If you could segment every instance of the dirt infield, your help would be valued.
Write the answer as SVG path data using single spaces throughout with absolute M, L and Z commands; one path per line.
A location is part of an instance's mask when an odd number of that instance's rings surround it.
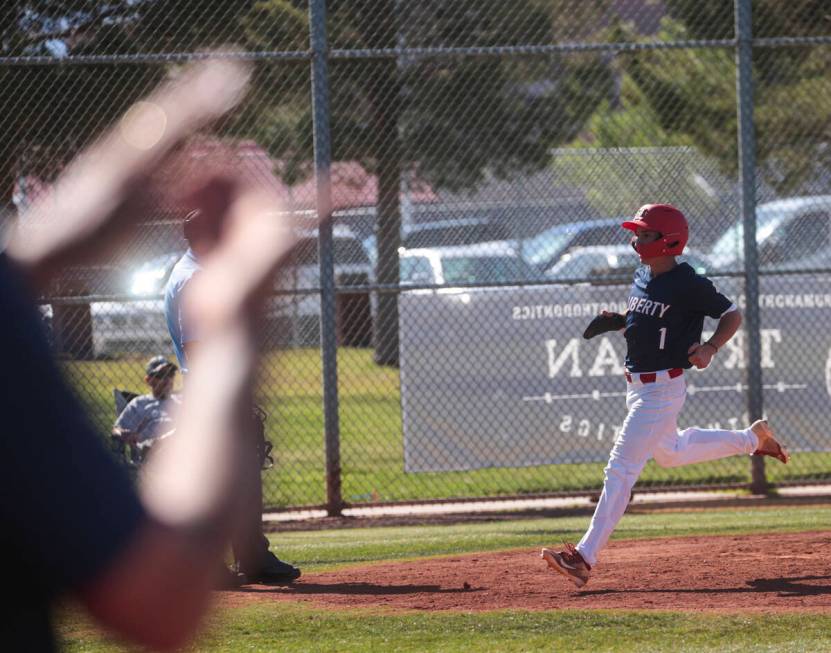
M 410 562 L 376 564 L 325 573 L 308 573 L 290 587 L 248 586 L 239 591 L 222 593 L 219 603 L 230 606 L 256 601 L 302 601 L 328 607 L 373 607 L 396 610 L 442 610 L 469 611 L 503 609 L 645 609 L 724 612 L 751 611 L 802 611 L 831 612 L 831 531 L 809 533 L 683 538 L 614 542 L 607 548 L 588 585 L 578 591 L 561 576 L 549 571 L 536 550 L 516 550 L 508 552 L 472 554 Z

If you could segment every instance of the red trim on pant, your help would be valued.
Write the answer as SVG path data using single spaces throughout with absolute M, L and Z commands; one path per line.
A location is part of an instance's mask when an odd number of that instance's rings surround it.
M 641 383 L 652 383 L 656 381 L 657 377 L 657 373 L 653 372 L 654 373 L 634 373 L 638 378 Z M 682 368 L 673 368 L 667 371 L 669 378 L 676 378 L 682 375 L 684 371 Z M 628 372 L 625 372 L 625 377 L 628 382 L 633 383 L 633 375 Z

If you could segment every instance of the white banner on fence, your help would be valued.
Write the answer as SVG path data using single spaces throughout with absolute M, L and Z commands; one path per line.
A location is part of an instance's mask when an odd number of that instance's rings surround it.
M 604 461 L 625 416 L 624 339 L 620 333 L 608 333 L 587 341 L 580 336 L 588 321 L 602 310 L 624 311 L 628 287 L 581 285 L 463 290 L 409 291 L 400 296 L 401 393 L 403 417 L 405 465 L 406 471 L 443 471 Z M 825 277 L 792 276 L 761 279 L 761 346 L 765 412 L 792 450 L 831 450 L 828 428 L 831 408 L 831 279 Z M 717 354 L 710 369 L 687 371 L 688 399 L 679 424 L 742 429 L 747 424 L 744 334 L 743 330 Z M 741 307 L 745 306 L 738 279 L 722 279 L 716 285 Z M 705 336 L 715 328 L 715 321 L 705 321 Z

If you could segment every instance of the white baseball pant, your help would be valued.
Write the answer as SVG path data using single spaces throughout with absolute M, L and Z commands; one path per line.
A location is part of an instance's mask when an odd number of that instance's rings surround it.
M 738 454 L 751 454 L 758 448 L 758 438 L 750 429 L 732 430 L 689 428 L 679 432 L 677 428 L 677 418 L 684 405 L 686 394 L 684 375 L 672 378 L 665 372 L 657 372 L 655 383 L 641 383 L 634 374 L 632 382 L 627 382 L 627 402 L 628 413 L 604 471 L 605 475 L 602 493 L 587 531 L 576 547 L 587 563 L 594 566 L 601 551 L 624 513 L 630 499 L 632 488 L 649 458 L 653 457 L 661 467 L 671 467 L 703 462 Z

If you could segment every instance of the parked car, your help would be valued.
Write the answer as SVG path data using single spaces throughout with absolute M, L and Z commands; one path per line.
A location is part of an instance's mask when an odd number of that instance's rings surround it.
M 310 346 L 319 344 L 320 300 L 320 276 L 317 230 L 309 230 L 302 233 L 290 263 L 278 278 L 275 290 L 289 294 L 281 294 L 271 299 L 268 305 L 268 317 L 272 321 L 277 341 L 299 345 Z M 335 285 L 341 287 L 357 287 L 366 286 L 374 279 L 373 266 L 362 244 L 348 228 L 335 225 L 333 233 Z M 351 292 L 336 295 L 339 339 L 342 344 L 357 346 L 367 346 L 371 343 L 372 321 L 372 310 L 368 292 Z M 278 332 L 287 332 L 285 338 Z
M 113 301 L 93 302 L 87 305 L 44 304 L 39 307 L 50 342 L 55 348 L 67 355 L 80 358 L 94 358 L 111 357 L 127 354 L 148 354 L 170 352 L 172 348 L 166 325 L 162 299 L 119 302 Z M 89 322 L 89 331 L 82 325 Z
M 510 243 L 499 241 L 464 246 L 405 249 L 400 249 L 400 277 L 402 285 L 427 285 L 480 284 L 532 281 L 541 279 L 540 274 L 520 257 L 517 248 Z
M 123 301 L 94 301 L 87 307 L 73 308 L 64 319 L 65 309 L 58 311 L 57 323 L 51 306 L 45 305 L 42 312 L 54 335 L 59 335 L 57 345 L 71 354 L 99 357 L 133 353 L 145 354 L 170 350 L 170 345 L 161 295 L 174 266 L 184 252 L 180 250 L 156 256 L 125 272 L 125 286 L 131 299 Z M 320 301 L 319 292 L 318 235 L 315 229 L 301 232 L 292 263 L 285 268 L 275 287 L 276 295 L 268 302 L 267 319 L 267 338 L 276 344 L 315 345 L 319 342 Z M 372 280 L 372 269 L 368 258 L 359 241 L 347 228 L 336 227 L 333 232 L 336 284 L 340 286 L 366 286 Z M 371 315 L 368 293 L 336 296 L 342 314 L 339 321 L 343 343 L 368 345 L 371 338 Z M 91 337 L 81 334 L 78 327 L 78 315 L 82 309 L 91 328 Z M 92 342 L 80 348 L 71 346 L 74 339 Z
M 400 244 L 405 249 L 458 246 L 494 241 L 506 241 L 510 239 L 510 229 L 506 223 L 498 222 L 484 218 L 459 218 L 412 224 L 403 226 Z M 375 234 L 371 234 L 363 239 L 365 249 L 373 264 L 377 263 L 377 239 Z
M 554 281 L 590 280 L 594 283 L 603 283 L 612 280 L 630 280 L 636 268 L 641 265 L 638 255 L 629 245 L 614 245 L 612 246 L 596 246 L 575 248 L 563 255 L 559 261 L 545 272 L 545 277 Z M 691 265 L 697 273 L 705 275 L 713 272 L 713 266 L 704 254 L 688 249 L 677 259 Z
M 420 223 L 409 225 L 403 230 L 402 241 L 402 246 L 408 249 L 468 245 L 485 242 L 507 240 L 511 237 L 508 225 L 503 222 L 496 222 L 487 219 L 471 218 L 460 218 L 424 223 Z
M 758 248 L 760 266 L 769 269 L 786 269 L 799 265 L 805 267 L 825 267 L 831 262 L 831 195 L 796 197 L 759 204 L 756 210 L 756 240 Z M 708 255 L 720 269 L 737 269 L 742 267 L 744 259 L 744 229 L 742 221 L 738 221 L 725 231 L 714 244 Z
M 614 218 L 561 224 L 544 230 L 532 237 L 520 242 L 522 257 L 531 265 L 543 272 L 550 268 L 567 252 L 576 247 L 611 245 L 620 245 L 628 242 L 630 237 L 621 227 L 621 223 L 628 218 Z
M 124 302 L 95 302 L 91 304 L 93 346 L 95 355 L 99 357 L 108 357 L 135 353 L 145 355 L 156 353 L 166 353 L 172 351 L 172 346 L 165 321 L 163 301 L 159 299 Z

